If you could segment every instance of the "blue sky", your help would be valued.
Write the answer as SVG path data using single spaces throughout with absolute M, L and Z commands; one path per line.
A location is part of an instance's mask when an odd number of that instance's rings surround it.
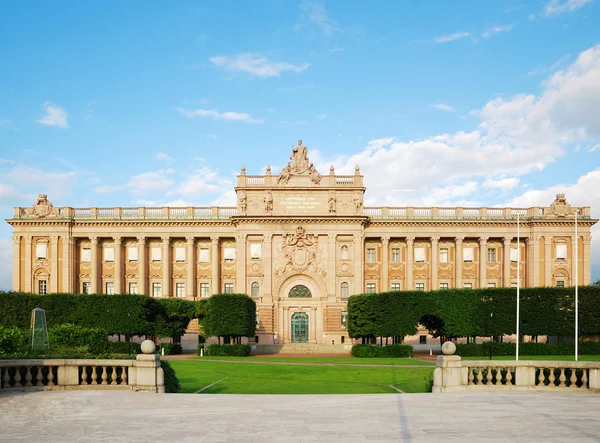
M 250 174 L 261 174 L 268 163 L 275 173 L 288 159 L 291 147 L 300 137 L 309 148 L 309 155 L 323 174 L 333 163 L 338 173 L 351 173 L 357 163 L 365 176 L 368 205 L 548 206 L 557 192 L 565 192 L 571 205 L 590 205 L 595 218 L 600 215 L 600 0 L 505 1 L 341 2 L 284 1 L 130 2 L 4 2 L 0 15 L 0 212 L 10 219 L 13 206 L 30 206 L 43 191 L 56 206 L 105 206 L 233 204 L 235 176 L 243 163 Z M 10 289 L 12 243 L 10 226 L 0 224 L 0 289 Z M 592 279 L 600 279 L 600 230 L 595 228 Z

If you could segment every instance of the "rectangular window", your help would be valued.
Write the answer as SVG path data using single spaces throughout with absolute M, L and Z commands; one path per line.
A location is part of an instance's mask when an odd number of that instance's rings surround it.
M 423 247 L 416 247 L 418 248 L 414 248 L 414 258 L 415 262 L 425 262 L 425 248 Z
M 162 286 L 160 282 L 156 282 L 152 283 L 152 293 L 153 297 L 161 297 L 162 295 Z
M 251 259 L 260 259 L 261 257 L 262 248 L 260 247 L 263 245 L 259 244 L 251 243 L 250 246 L 250 251 Z
M 90 294 L 91 290 L 91 283 L 89 282 L 83 282 L 82 285 L 82 293 L 85 294 Z
M 562 280 L 557 280 L 556 283 L 556 287 L 559 288 L 564 288 L 565 286 L 565 282 Z
M 376 293 L 376 284 L 374 283 L 367 283 L 366 286 L 366 292 L 369 293 Z
M 427 336 L 425 335 L 420 335 L 419 338 L 419 343 L 422 345 L 426 345 L 427 343 Z
M 448 248 L 440 248 L 440 263 L 448 263 L 448 258 L 449 254 L 448 252 Z
M 488 248 L 487 253 L 488 258 L 487 261 L 489 263 L 496 263 L 496 248 Z
M 415 290 L 420 291 L 425 291 L 425 284 L 423 283 L 416 283 L 415 286 Z
M 375 248 L 367 248 L 367 263 L 375 263 L 376 261 L 376 252 Z
M 104 261 L 107 262 L 114 262 L 114 248 L 112 247 L 105 247 L 104 250 Z
M 47 281 L 45 280 L 39 280 L 38 283 L 38 294 L 41 295 L 46 295 L 47 293 Z
M 463 248 L 463 261 L 466 262 L 473 262 L 474 256 L 474 248 L 470 247 L 465 247 L 467 248 Z
M 496 288 L 496 283 L 493 283 L 489 282 L 488 284 L 487 282 L 487 287 L 490 288 Z
M 160 262 L 162 258 L 162 248 L 160 247 L 151 247 L 151 261 L 156 262 Z
M 110 295 L 114 294 L 114 282 L 106 282 L 105 285 L 105 294 L 109 294 Z
M 233 293 L 234 291 L 234 287 L 233 283 L 225 283 L 224 286 L 224 293 Z
M 447 283 L 440 283 L 439 286 L 441 290 L 444 290 L 449 289 L 449 284 Z
M 39 259 L 46 259 L 47 257 L 47 244 L 45 243 L 37 243 L 36 246 L 36 257 Z
M 472 289 L 473 287 L 472 283 L 468 282 L 466 283 L 464 283 L 463 287 L 466 289 Z
M 175 250 L 175 261 L 178 262 L 185 262 L 186 260 L 186 248 L 184 247 L 176 247 Z
M 347 282 L 343 282 L 341 285 L 341 297 L 344 298 L 348 298 L 349 296 L 349 285 Z
M 176 283 L 176 297 L 181 298 L 185 298 L 186 294 L 185 293 L 185 283 Z
M 89 248 L 83 248 L 81 252 L 81 262 L 91 262 L 91 249 Z
M 556 259 L 566 259 L 567 257 L 567 245 L 565 244 L 557 244 L 556 247 Z
M 341 326 L 344 328 L 348 327 L 347 326 L 347 321 L 348 315 L 347 311 L 341 311 Z
M 136 246 L 129 246 L 131 247 L 127 247 L 127 258 L 128 262 L 137 262 L 138 260 L 138 247 Z
M 392 248 L 391 251 L 391 263 L 400 263 L 400 248 Z
M 200 251 L 199 258 L 199 262 L 202 263 L 209 263 L 209 249 L 207 248 L 201 248 Z
M 399 283 L 391 283 L 391 291 L 401 291 L 401 284 Z
M 205 298 L 209 297 L 209 284 L 207 283 L 200 283 L 200 297 Z
M 510 258 L 511 262 L 515 262 L 519 261 L 519 251 L 516 247 L 510 249 Z
M 129 294 L 138 294 L 138 286 L 137 282 L 129 282 L 128 289 Z
M 224 248 L 224 262 L 227 263 L 231 263 L 235 261 L 236 257 L 236 248 Z

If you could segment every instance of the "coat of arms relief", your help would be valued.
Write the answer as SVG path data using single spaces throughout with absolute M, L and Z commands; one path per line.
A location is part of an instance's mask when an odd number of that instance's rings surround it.
M 326 276 L 322 249 L 319 245 L 318 236 L 306 233 L 304 227 L 297 227 L 295 234 L 286 234 L 283 238 L 283 243 L 280 249 L 276 249 L 276 257 L 274 269 L 274 273 L 275 277 L 281 277 L 286 274 L 299 273 L 310 271 L 319 276 L 324 277 Z
M 59 214 L 58 208 L 54 208 L 52 203 L 47 199 L 47 194 L 39 194 L 36 203 L 30 208 L 23 209 L 24 214 L 22 215 L 29 216 L 45 217 L 48 216 L 55 216 Z

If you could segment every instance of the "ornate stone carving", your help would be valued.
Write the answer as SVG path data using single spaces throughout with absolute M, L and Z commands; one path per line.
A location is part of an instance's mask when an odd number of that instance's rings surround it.
M 297 227 L 295 234 L 288 234 L 284 236 L 282 246 L 278 251 L 279 255 L 278 259 L 275 263 L 275 270 L 274 275 L 278 277 L 291 271 L 297 273 L 301 273 L 309 269 L 323 277 L 327 274 L 323 268 L 322 250 L 319 248 L 318 237 L 312 234 L 306 234 L 304 227 Z
M 245 243 L 247 238 L 247 234 L 237 234 L 236 237 L 236 241 L 239 243 Z
M 277 183 L 286 184 L 287 184 L 289 180 L 292 173 L 293 173 L 292 168 L 290 162 L 288 162 L 284 167 L 278 177 Z
M 329 243 L 335 243 L 336 241 L 337 235 L 335 234 L 330 234 L 329 233 L 328 238 Z
M 40 217 L 53 216 L 57 216 L 59 213 L 57 208 L 55 209 L 52 204 L 47 198 L 47 194 L 39 194 L 36 203 L 32 207 L 25 210 L 25 215 L 28 216 Z
M 329 209 L 329 213 L 335 213 L 336 211 L 336 199 L 334 195 L 330 196 L 328 201 Z
M 271 243 L 272 239 L 272 234 L 264 234 L 263 237 L 263 242 L 266 243 Z
M 310 163 L 308 170 L 309 176 L 311 181 L 316 184 L 320 184 L 320 182 L 322 178 L 321 174 L 316 170 L 313 164 L 314 163 Z
M 569 203 L 566 201 L 565 194 L 556 194 L 556 198 L 550 206 L 549 211 L 550 215 L 553 215 L 559 217 L 565 217 L 572 214 L 573 212 Z
M 363 204 L 361 196 L 358 192 L 353 199 L 355 214 L 360 214 Z
M 211 243 L 214 245 L 218 245 L 219 241 L 219 237 L 217 236 L 212 236 L 211 239 Z
M 264 207 L 266 213 L 271 213 L 273 209 L 273 197 L 271 191 L 267 191 L 267 192 L 263 199 Z
M 294 173 L 298 174 L 302 174 L 308 170 L 309 166 L 309 162 L 307 154 L 308 148 L 302 144 L 302 140 L 298 140 L 297 146 L 293 148 L 292 152 L 292 156 L 290 157 L 291 163 L 291 168 Z
M 247 199 L 246 195 L 244 191 L 240 191 L 238 195 L 238 206 L 242 215 L 245 215 L 247 210 Z

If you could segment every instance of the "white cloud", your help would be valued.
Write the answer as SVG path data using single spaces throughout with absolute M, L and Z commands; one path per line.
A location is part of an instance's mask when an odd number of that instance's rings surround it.
M 307 69 L 310 65 L 307 63 L 296 65 L 284 62 L 275 62 L 271 61 L 262 55 L 255 53 L 239 53 L 232 57 L 222 56 L 216 56 L 209 59 L 217 67 L 222 68 L 228 71 L 235 71 L 244 72 L 253 76 L 264 77 L 279 77 L 282 72 L 290 71 L 293 72 L 301 72 Z
M 86 110 L 86 114 L 84 115 L 84 119 L 88 120 L 88 119 L 92 118 L 94 110 L 94 105 L 95 107 L 96 101 L 94 100 L 87 102 Z
M 293 28 L 297 31 L 310 24 L 316 26 L 321 32 L 327 36 L 330 36 L 337 32 L 341 32 L 341 29 L 338 23 L 334 20 L 330 18 L 325 10 L 321 5 L 308 1 L 304 1 L 301 6 L 303 14 L 299 23 Z
M 564 67 L 571 57 L 569 53 L 560 58 L 554 63 L 548 67 L 539 67 L 528 72 L 528 76 L 533 76 L 541 74 L 546 74 L 555 72 L 558 68 L 559 69 L 565 68 Z
M 447 112 L 455 112 L 455 108 L 449 105 L 440 103 L 438 104 L 431 105 L 436 109 Z
M 330 54 L 338 52 L 344 52 L 345 50 L 345 48 L 335 46 L 327 52 Z
M 576 10 L 591 2 L 591 0 L 551 0 L 544 6 L 544 12 L 546 16 L 558 15 L 567 12 L 571 12 Z
M 7 201 L 5 202 L 23 199 L 25 195 L 13 186 L 9 184 L 4 183 L 0 183 L 0 202 Z
M 61 128 L 67 128 L 68 126 L 67 118 L 68 114 L 61 107 L 56 105 L 51 102 L 44 102 L 43 107 L 45 114 L 37 123 L 47 126 L 55 126 Z
M 598 144 L 597 144 L 591 147 L 588 151 L 589 152 L 594 152 L 598 150 L 600 150 L 600 143 Z
M 485 30 L 482 34 L 483 39 L 484 38 L 488 38 L 492 36 L 503 32 L 507 32 L 511 31 L 514 27 L 514 23 L 509 25 L 505 25 L 495 26 Z
M 211 117 L 216 120 L 235 121 L 239 121 L 251 124 L 260 124 L 265 122 L 259 119 L 254 119 L 250 115 L 246 113 L 232 112 L 220 112 L 216 110 L 206 110 L 202 109 L 188 110 L 181 108 L 177 107 L 173 109 L 186 117 L 190 118 L 198 116 L 203 117 Z
M 234 185 L 230 180 L 219 175 L 219 170 L 208 167 L 203 167 L 185 175 L 186 179 L 167 195 L 174 196 L 192 197 L 202 196 L 206 194 L 217 194 L 224 193 L 232 189 Z
M 504 193 L 511 191 L 516 188 L 519 184 L 520 180 L 516 177 L 506 178 L 499 177 L 495 178 L 489 178 L 485 180 L 482 184 L 483 188 L 496 189 L 501 191 Z
M 174 183 L 174 179 L 167 178 L 176 172 L 174 169 L 160 169 L 162 170 L 145 172 L 132 177 L 126 186 L 130 189 L 133 194 L 139 194 L 161 192 L 165 192 Z
M 162 152 L 159 152 L 155 153 L 156 158 L 159 162 L 163 162 L 167 164 L 171 164 L 171 163 L 175 162 L 175 159 L 167 154 Z
M 471 33 L 465 32 L 457 32 L 455 33 L 454 33 L 438 37 L 434 39 L 434 42 L 439 44 L 441 43 L 445 43 L 454 41 L 463 38 L 469 37 Z

